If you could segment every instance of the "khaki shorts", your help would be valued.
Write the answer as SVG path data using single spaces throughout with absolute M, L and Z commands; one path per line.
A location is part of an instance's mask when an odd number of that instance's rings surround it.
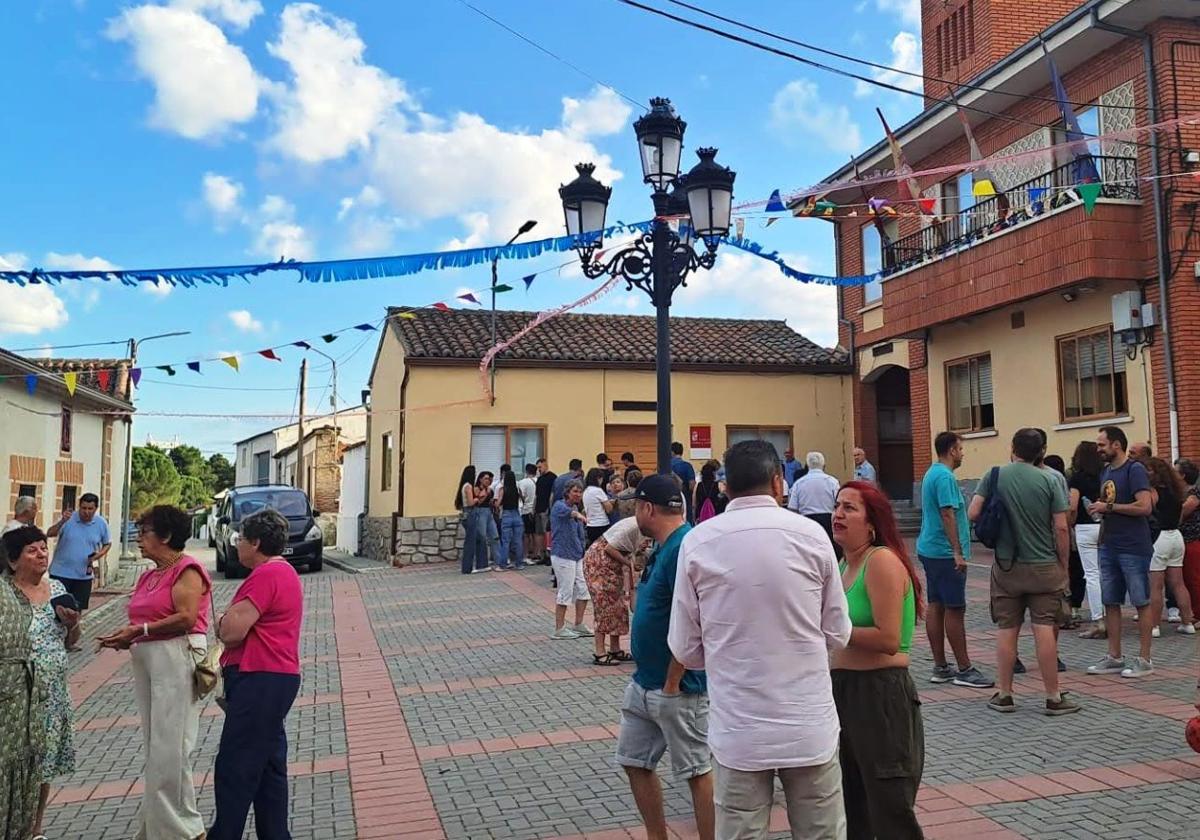
M 1028 608 L 1031 624 L 1054 625 L 1059 624 L 1067 582 L 1065 573 L 1058 562 L 1034 564 L 1017 561 L 1009 571 L 1002 570 L 997 562 L 992 565 L 990 581 L 990 609 L 993 622 L 1001 629 L 1019 628 L 1024 621 L 1025 613 Z
M 672 770 L 677 778 L 689 779 L 711 772 L 710 755 L 707 741 L 708 721 L 708 695 L 686 694 L 666 695 L 660 690 L 647 690 L 631 681 L 626 688 L 622 702 L 616 757 L 621 766 L 654 770 L 664 754 L 669 752 Z

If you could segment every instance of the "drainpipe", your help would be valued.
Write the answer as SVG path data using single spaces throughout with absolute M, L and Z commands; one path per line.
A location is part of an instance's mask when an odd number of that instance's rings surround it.
M 1160 185 L 1160 168 L 1158 138 L 1156 131 L 1150 133 L 1151 185 L 1154 206 L 1158 278 L 1163 346 L 1167 380 L 1170 444 L 1172 463 L 1180 458 L 1178 412 L 1177 408 L 1174 355 L 1169 313 L 1167 244 L 1165 224 L 1165 212 Z M 1142 40 L 1147 87 L 1147 104 L 1151 123 L 1158 123 L 1157 80 L 1153 57 L 1152 37 L 1147 33 L 1108 23 L 1100 20 L 1098 8 L 1092 8 L 1092 23 L 1095 28 Z

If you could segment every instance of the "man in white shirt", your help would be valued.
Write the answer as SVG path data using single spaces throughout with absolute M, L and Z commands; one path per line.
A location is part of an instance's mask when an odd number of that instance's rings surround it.
M 19 496 L 15 503 L 13 519 L 8 522 L 0 533 L 5 533 L 23 527 L 36 525 L 38 510 L 36 499 L 30 496 Z
M 821 524 L 833 546 L 832 534 L 832 515 L 840 485 L 839 480 L 824 471 L 825 457 L 821 452 L 809 452 L 806 457 L 808 473 L 796 480 L 789 495 L 788 508 Z
M 532 464 L 526 464 L 524 468 L 524 477 L 517 482 L 519 500 L 519 512 L 522 518 L 524 533 L 524 549 L 527 562 L 538 562 L 534 549 L 535 521 L 534 513 L 536 498 L 536 481 L 537 467 Z
M 775 500 L 783 493 L 783 479 L 774 448 L 765 441 L 744 441 L 726 452 L 726 487 L 731 500 L 724 514 L 702 523 L 684 538 L 680 553 L 668 643 L 674 658 L 685 668 L 707 671 L 710 703 L 708 741 L 715 760 L 716 835 L 724 840 L 766 838 L 776 775 L 782 780 L 793 839 L 845 840 L 846 826 L 838 752 L 840 725 L 832 694 L 828 651 L 846 647 L 852 627 L 834 550 L 818 525 L 781 509 Z

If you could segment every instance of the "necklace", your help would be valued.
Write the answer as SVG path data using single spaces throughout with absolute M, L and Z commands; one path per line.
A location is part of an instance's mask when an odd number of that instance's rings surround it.
M 154 591 L 160 586 L 165 573 L 178 564 L 182 556 L 182 552 L 175 552 L 170 561 L 164 565 L 151 571 L 149 579 L 146 587 L 147 591 Z

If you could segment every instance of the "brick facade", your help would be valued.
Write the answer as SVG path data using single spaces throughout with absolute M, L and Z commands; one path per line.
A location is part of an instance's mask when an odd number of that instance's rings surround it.
M 44 525 L 48 521 L 44 511 L 44 505 L 46 474 L 46 464 L 45 459 L 21 455 L 9 454 L 10 496 L 7 510 L 10 517 L 14 509 L 22 485 L 30 485 L 34 487 L 34 497 L 37 503 L 39 512 L 35 524 Z

